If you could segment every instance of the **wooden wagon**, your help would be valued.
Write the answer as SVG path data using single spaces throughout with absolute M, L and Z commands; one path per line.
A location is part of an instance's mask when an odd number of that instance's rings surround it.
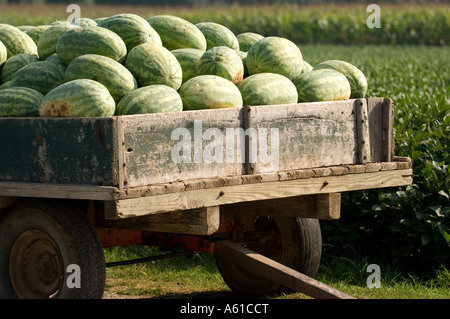
M 394 155 L 393 124 L 393 105 L 390 99 L 371 98 L 339 101 L 192 111 L 93 118 L 0 118 L 0 298 L 102 298 L 105 282 L 104 247 L 138 244 L 157 246 L 169 256 L 198 251 L 213 253 L 222 276 L 232 290 L 252 295 L 267 294 L 287 287 L 317 298 L 350 297 L 312 279 L 319 268 L 322 243 L 319 220 L 340 218 L 340 194 L 344 192 L 407 185 L 412 182 L 411 159 Z M 81 270 L 80 285 L 68 285 L 71 266 Z

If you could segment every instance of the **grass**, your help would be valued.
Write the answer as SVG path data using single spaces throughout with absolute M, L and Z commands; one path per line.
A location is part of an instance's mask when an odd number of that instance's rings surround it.
M 214 256 L 204 253 L 196 253 L 189 258 L 183 257 L 131 265 L 107 268 L 107 276 L 106 295 L 115 298 L 237 298 L 243 297 L 231 292 L 223 281 L 215 263 Z M 366 284 L 367 278 L 371 273 L 367 272 L 368 259 L 355 257 L 351 258 L 331 256 L 325 257 L 316 277 L 319 281 L 359 299 L 450 299 L 450 272 L 444 266 L 436 270 L 432 278 L 421 278 L 407 273 L 388 265 L 380 265 L 381 275 L 381 288 L 368 288 Z M 158 249 L 151 247 L 132 246 L 127 248 L 122 247 L 105 249 L 106 262 L 159 254 Z M 268 297 L 275 299 L 309 299 L 302 293 L 287 293 Z

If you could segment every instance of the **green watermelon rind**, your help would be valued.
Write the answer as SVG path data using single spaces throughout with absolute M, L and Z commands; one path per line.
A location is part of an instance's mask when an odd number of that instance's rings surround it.
M 59 36 L 56 46 L 56 52 L 63 63 L 69 65 L 72 60 L 79 56 L 86 54 L 97 54 L 109 57 L 118 62 L 122 62 L 126 59 L 127 49 L 125 43 L 119 35 L 108 29 L 97 26 L 89 26 L 91 27 L 75 28 L 67 31 Z
M 292 80 L 296 78 L 302 73 L 303 67 L 303 59 L 302 54 L 298 46 L 291 41 L 285 38 L 273 36 L 269 36 L 257 41 L 249 50 L 247 54 L 246 63 L 250 76 L 251 75 L 259 73 L 277 73 L 285 76 Z
M 39 39 L 45 30 L 52 26 L 49 25 L 38 25 L 40 26 L 35 26 L 25 32 L 26 34 L 32 38 L 36 45 L 38 45 L 38 43 Z
M 27 35 L 27 34 L 16 27 L 12 26 L 12 25 L 0 23 L 0 41 L 3 43 L 7 50 L 7 59 L 17 54 L 24 53 L 34 54 L 38 54 L 37 46 L 36 45 L 32 38 Z
M 7 50 L 5 45 L 0 40 L 0 68 L 1 68 L 3 64 L 7 61 Z
M 206 51 L 214 47 L 221 46 L 226 46 L 230 48 L 235 50 L 239 50 L 239 44 L 238 40 L 233 32 L 225 26 L 218 23 L 212 22 L 201 22 L 194 25 L 204 34 L 207 44 Z
M 34 54 L 22 53 L 23 54 L 18 54 L 8 59 L 3 66 L 1 70 L 0 78 L 2 83 L 6 82 L 11 80 L 14 74 L 23 67 L 31 63 L 39 61 L 38 56 Z
M 89 79 L 97 81 L 103 84 L 109 91 L 117 104 L 128 92 L 138 89 L 136 80 L 130 71 L 124 66 L 118 62 L 110 58 L 95 54 L 86 54 L 76 58 L 67 66 L 64 78 L 64 82 L 68 82 L 77 79 Z
M 128 52 L 136 46 L 140 44 L 149 42 L 161 45 L 163 44 L 159 35 L 145 19 L 135 14 L 126 13 L 122 13 L 107 18 L 101 21 L 98 26 L 106 28 L 118 34 L 126 44 L 127 52 Z
M 177 91 L 171 87 L 164 85 L 150 85 L 138 89 L 128 93 L 124 97 L 117 105 L 116 111 L 116 115 L 145 114 L 152 113 L 179 112 L 183 110 L 183 103 L 181 97 Z
M 253 44 L 260 40 L 264 38 L 264 36 L 260 34 L 252 32 L 245 32 L 237 35 L 236 36 L 237 39 L 239 44 L 239 50 L 240 50 L 244 52 L 248 52 L 248 51 Z
M 181 86 L 179 92 L 183 102 L 183 106 L 184 110 L 214 109 L 219 108 L 224 108 L 243 107 L 243 102 L 242 97 L 240 92 L 236 85 L 232 82 L 221 77 L 212 75 L 200 75 L 189 80 Z
M 38 117 L 38 108 L 44 97 L 42 93 L 32 89 L 23 87 L 8 87 L 10 88 L 0 89 L 0 117 Z
M 206 39 L 201 31 L 192 23 L 180 17 L 169 15 L 157 15 L 146 19 L 149 23 L 156 31 L 160 36 L 164 47 L 171 51 L 176 49 L 187 48 L 195 48 L 206 52 L 207 44 Z
M 304 73 L 293 81 L 293 82 L 297 89 L 298 95 L 298 102 L 317 102 L 324 101 L 345 100 L 350 98 L 351 90 L 350 85 L 346 77 L 340 72 L 330 69 L 317 69 Z
M 236 84 L 240 83 L 243 79 L 244 73 L 244 67 L 242 59 L 235 50 L 225 46 L 217 46 L 219 47 L 214 47 L 206 51 L 199 60 L 197 66 L 197 75 L 215 75 L 220 76 Z
M 65 32 L 76 27 L 76 26 L 69 23 L 52 25 L 43 32 L 39 38 L 37 44 L 38 54 L 40 59 L 43 60 L 47 59 L 51 55 L 56 53 L 56 47 L 59 36 L 60 36 Z
M 329 60 L 320 63 L 313 68 L 316 69 L 323 69 L 327 68 L 336 70 L 346 76 L 350 84 L 351 88 L 351 94 L 350 98 L 364 98 L 367 92 L 368 86 L 367 80 L 363 72 L 358 68 L 352 64 L 348 62 L 339 60 Z
M 42 117 L 109 117 L 114 115 L 116 106 L 114 100 L 106 87 L 102 84 L 93 80 L 85 79 L 79 79 L 64 83 L 55 88 L 46 95 L 39 106 L 39 115 Z
M 20 87 L 28 87 L 40 92 L 45 95 L 49 92 L 54 88 L 64 82 L 64 74 L 61 69 L 54 64 L 49 62 L 43 61 L 38 61 L 29 64 L 23 67 L 19 70 L 13 75 L 11 80 L 13 86 Z
M 272 73 L 259 73 L 250 76 L 243 80 L 238 86 L 242 96 L 244 105 L 267 105 L 290 104 L 298 103 L 298 94 L 297 89 L 293 82 L 283 75 Z
M 183 49 L 176 49 L 171 51 L 174 56 L 176 57 L 182 69 L 182 83 L 184 83 L 188 80 L 196 76 L 197 76 L 197 65 L 200 58 L 204 53 L 204 51 L 198 49 L 190 48 L 185 48 Z
M 180 64 L 174 55 L 166 48 L 154 43 L 144 43 L 133 48 L 128 54 L 125 65 L 129 71 L 133 74 L 137 81 L 139 87 L 157 84 L 162 84 L 167 85 L 177 90 L 179 89 L 182 83 L 182 69 Z

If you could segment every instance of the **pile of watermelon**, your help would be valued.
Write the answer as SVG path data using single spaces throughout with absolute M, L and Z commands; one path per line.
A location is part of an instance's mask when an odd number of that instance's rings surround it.
M 304 60 L 299 47 L 288 39 L 275 36 L 264 36 L 250 32 L 236 35 L 225 26 L 212 22 L 192 23 L 182 18 L 170 15 L 158 15 L 146 19 L 134 14 L 125 13 L 98 19 L 83 18 L 73 22 L 57 21 L 49 25 L 17 27 L 0 23 L 0 116 L 24 116 L 95 117 L 219 108 L 241 107 L 245 105 L 268 105 L 335 100 L 364 97 L 367 91 L 367 82 L 363 73 L 356 67 L 348 62 L 337 60 L 325 61 L 313 67 Z

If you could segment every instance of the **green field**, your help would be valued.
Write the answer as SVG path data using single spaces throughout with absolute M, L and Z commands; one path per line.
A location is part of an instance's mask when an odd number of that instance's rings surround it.
M 230 27 L 234 32 L 253 31 L 266 35 L 276 35 L 290 38 L 298 44 L 306 61 L 313 65 L 329 59 L 339 59 L 352 63 L 363 71 L 368 81 L 368 96 L 392 98 L 395 108 L 395 155 L 412 157 L 414 185 L 398 189 L 357 192 L 343 195 L 342 215 L 341 220 L 322 222 L 324 249 L 323 257 L 324 263 L 317 276 L 320 280 L 359 298 L 449 298 L 450 284 L 450 214 L 449 194 L 450 184 L 450 46 L 450 7 L 396 7 L 385 5 L 382 9 L 382 28 L 370 31 L 365 24 L 366 14 L 364 6 L 340 7 L 318 7 L 242 8 L 238 7 L 201 9 L 129 7 L 82 7 L 82 15 L 94 18 L 121 12 L 133 12 L 145 17 L 161 13 L 175 14 L 193 21 L 215 21 Z M 137 296 L 195 295 L 206 293 L 211 297 L 229 293 L 219 274 L 211 256 L 200 254 L 187 261 L 183 258 L 166 261 L 108 269 L 107 292 Z M 0 5 L 0 23 L 19 25 L 40 25 L 68 17 L 64 6 L 45 7 L 41 6 L 9 7 Z M 373 263 L 382 265 L 382 289 L 368 289 L 365 285 L 366 276 L 365 267 Z M 108 261 L 145 255 L 149 250 L 129 249 L 105 249 Z M 279 297 L 302 298 L 297 294 Z

